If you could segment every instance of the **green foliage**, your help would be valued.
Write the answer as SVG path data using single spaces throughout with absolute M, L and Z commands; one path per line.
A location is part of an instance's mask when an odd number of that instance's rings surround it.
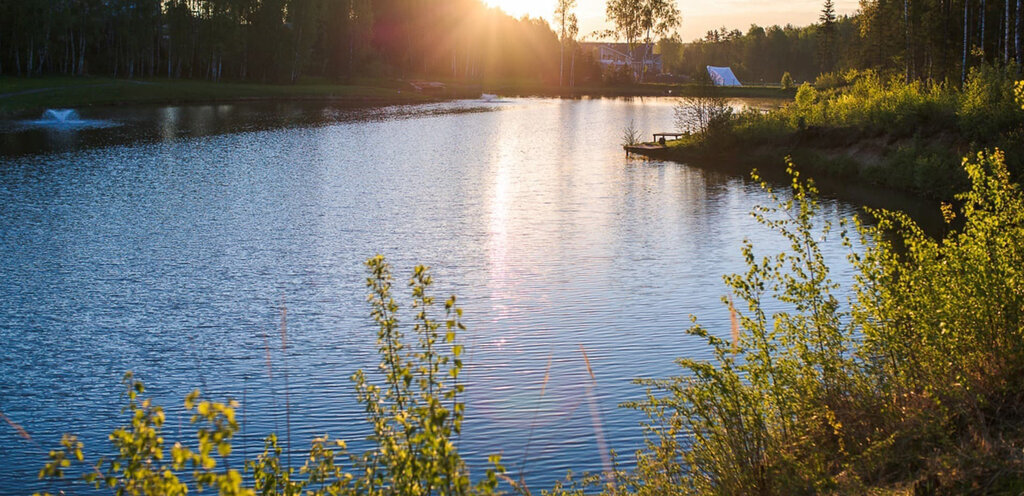
M 82 474 L 82 479 L 98 488 L 107 488 L 115 495 L 183 495 L 188 493 L 190 487 L 178 478 L 178 474 L 190 470 L 195 489 L 202 491 L 205 487 L 215 489 L 222 495 L 253 494 L 242 487 L 242 477 L 239 471 L 225 468 L 222 472 L 217 470 L 218 460 L 225 461 L 231 451 L 231 440 L 238 427 L 234 417 L 235 402 L 223 403 L 201 401 L 197 390 L 185 398 L 185 409 L 192 412 L 191 423 L 196 425 L 197 444 L 191 448 L 179 443 L 174 444 L 168 455 L 162 431 L 165 415 L 161 407 L 153 405 L 151 400 L 138 398 L 146 390 L 130 371 L 123 378 L 128 403 L 124 410 L 130 416 L 130 424 L 115 430 L 108 438 L 118 454 L 110 459 L 101 459 L 88 471 Z M 72 459 L 83 463 L 82 445 L 74 436 L 65 436 L 62 442 L 63 450 L 50 451 L 50 462 L 40 471 L 39 478 L 62 478 Z
M 884 77 L 873 71 L 852 71 L 823 75 L 815 85 L 802 84 L 791 104 L 768 112 L 741 112 L 703 136 L 693 148 L 697 150 L 728 152 L 739 148 L 763 150 L 763 154 L 809 154 L 816 157 L 812 164 L 813 172 L 842 177 L 850 177 L 948 200 L 970 183 L 958 159 L 965 151 L 998 147 L 1006 151 L 1006 163 L 1013 176 L 1019 178 L 1024 169 L 1022 138 L 1024 134 L 1024 110 L 1018 102 L 1014 66 L 999 68 L 983 65 L 971 71 L 963 90 L 949 85 Z
M 1024 281 L 1024 202 L 1018 185 L 1011 181 L 1001 152 L 997 150 L 963 162 L 973 188 L 960 197 L 963 228 L 937 241 L 928 237 L 903 214 L 879 211 L 880 226 L 872 233 L 875 238 L 895 229 L 903 234 L 899 243 L 881 242 L 860 261 L 861 275 L 855 316 L 865 335 L 863 355 L 871 358 L 869 372 L 877 378 L 881 393 L 892 400 L 886 412 L 893 444 L 946 454 L 928 464 L 939 469 L 940 483 L 949 485 L 957 472 L 972 478 L 992 477 L 998 479 L 1024 477 L 1019 466 L 1005 464 L 1020 460 L 1022 391 L 1024 387 Z M 949 223 L 956 217 L 948 204 L 943 210 Z
M 742 247 L 748 271 L 724 278 L 736 300 L 722 298 L 735 317 L 731 343 L 695 323 L 689 333 L 705 339 L 715 355 L 713 361 L 678 359 L 686 373 L 673 378 L 641 380 L 648 388 L 648 399 L 630 405 L 649 414 L 646 447 L 637 454 L 637 475 L 631 490 L 641 494 L 770 494 L 865 493 L 868 487 L 915 487 L 921 491 L 959 492 L 982 486 L 1014 489 L 1024 478 L 1024 427 L 1024 276 L 1024 200 L 1018 186 L 1011 182 L 1000 151 L 963 161 L 973 188 L 961 197 L 963 228 L 936 242 L 903 214 L 879 211 L 877 227 L 860 226 L 864 253 L 850 255 L 857 271 L 853 300 L 845 307 L 834 295 L 836 288 L 819 247 L 834 226 L 816 224 L 816 189 L 790 166 L 792 193 L 786 198 L 769 191 L 773 205 L 755 209 L 754 216 L 789 242 L 787 252 L 758 258 L 749 242 Z M 790 308 L 769 315 L 765 307 L 772 301 Z M 839 234 L 845 245 L 854 246 L 845 229 Z M 950 222 L 955 218 L 951 205 L 942 207 Z
M 794 84 L 794 80 L 789 71 L 783 73 L 780 82 L 782 89 L 787 90 L 793 88 Z
M 791 165 L 793 196 L 783 200 L 762 183 L 776 205 L 758 208 L 754 213 L 758 220 L 789 240 L 791 251 L 758 259 L 749 241 L 742 247 L 749 271 L 724 278 L 740 304 L 725 299 L 737 320 L 733 342 L 723 340 L 696 323 L 688 332 L 707 341 L 714 351 L 714 362 L 678 359 L 689 374 L 668 379 L 640 381 L 649 387 L 648 400 L 631 405 L 650 415 L 648 449 L 638 460 L 638 464 L 656 463 L 664 473 L 676 473 L 680 494 L 793 494 L 817 492 L 829 486 L 829 471 L 846 451 L 843 429 L 846 398 L 860 385 L 848 372 L 854 368 L 850 352 L 854 344 L 852 332 L 832 292 L 836 290 L 818 243 L 831 232 L 832 225 L 815 226 L 816 194 L 813 184 L 801 182 Z M 772 299 L 789 304 L 794 310 L 767 315 L 765 305 Z M 687 433 L 692 436 L 688 448 L 681 437 Z
M 202 400 L 198 391 L 189 394 L 184 401 L 196 431 L 196 442 L 190 446 L 175 442 L 168 455 L 163 435 L 164 411 L 149 400 L 140 398 L 146 389 L 130 372 L 124 378 L 130 424 L 114 431 L 109 438 L 118 455 L 98 462 L 80 476 L 85 481 L 118 495 L 178 495 L 209 489 L 226 496 L 243 495 L 319 496 L 336 495 L 494 495 L 502 469 L 499 455 L 489 457 L 493 466 L 475 485 L 470 482 L 469 472 L 452 441 L 460 432 L 464 416 L 463 387 L 458 381 L 462 366 L 463 346 L 456 341 L 457 333 L 465 330 L 454 295 L 445 301 L 445 320 L 437 321 L 430 314 L 436 301 L 427 292 L 432 280 L 427 267 L 417 266 L 409 283 L 413 298 L 415 346 L 407 341 L 397 321 L 398 305 L 391 296 L 392 278 L 390 268 L 381 255 L 368 260 L 371 313 L 378 326 L 378 347 L 385 386 L 373 385 L 361 370 L 353 376 L 359 401 L 364 405 L 377 448 L 357 457 L 348 453 L 345 442 L 324 436 L 314 439 L 304 465 L 296 470 L 282 462 L 282 452 L 273 433 L 265 441 L 265 450 L 254 460 L 246 460 L 245 469 L 252 479 L 227 466 L 233 438 L 239 427 L 235 419 L 236 402 L 220 403 Z M 61 449 L 50 452 L 50 459 L 38 477 L 59 480 L 73 463 L 84 464 L 83 445 L 73 436 L 64 436 Z M 348 472 L 342 467 L 342 460 L 352 465 Z M 188 473 L 188 481 L 178 478 Z
M 824 91 L 825 90 L 830 90 L 842 87 L 848 84 L 847 80 L 843 74 L 836 72 L 827 72 L 819 75 L 815 80 L 814 87 L 818 90 Z
M 491 462 L 496 466 L 475 487 L 471 486 L 468 472 L 452 441 L 452 437 L 461 433 L 465 405 L 459 399 L 465 387 L 457 382 L 463 365 L 461 358 L 463 347 L 455 342 L 456 333 L 465 329 L 461 321 L 462 313 L 454 296 L 445 301 L 444 334 L 440 333 L 442 323 L 430 318 L 429 311 L 435 300 L 425 292 L 433 282 L 425 267 L 417 266 L 409 283 L 413 292 L 414 330 L 418 337 L 418 352 L 406 354 L 402 352 L 406 345 L 396 317 L 398 307 L 391 296 L 392 279 L 389 266 L 380 255 L 367 262 L 371 275 L 366 282 L 371 289 L 370 301 L 374 320 L 379 324 L 378 345 L 382 360 L 379 368 L 384 373 L 386 385 L 382 387 L 370 384 L 361 370 L 354 375 L 359 401 L 364 404 L 379 449 L 363 457 L 362 465 L 375 468 L 366 480 L 356 483 L 370 494 L 386 486 L 390 492 L 405 495 L 430 495 L 491 494 L 496 489 L 500 457 L 492 455 Z M 441 354 L 437 348 L 441 344 L 450 347 L 451 356 Z
M 1014 65 L 999 68 L 984 64 L 971 69 L 959 101 L 960 126 L 964 134 L 968 139 L 986 142 L 994 136 L 998 136 L 1010 130 L 1019 129 L 1024 121 L 1024 112 L 1017 103 L 1014 87 L 1018 67 Z

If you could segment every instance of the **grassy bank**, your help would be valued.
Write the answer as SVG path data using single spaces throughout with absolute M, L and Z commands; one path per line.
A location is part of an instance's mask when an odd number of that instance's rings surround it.
M 111 105 L 212 103 L 263 100 L 298 100 L 311 99 L 337 102 L 343 104 L 379 104 L 423 102 L 450 95 L 427 96 L 414 92 L 401 84 L 382 81 L 367 81 L 349 85 L 342 85 L 321 81 L 311 81 L 293 85 L 242 83 L 217 83 L 198 81 L 154 79 L 150 80 L 133 80 L 97 78 L 46 77 L 42 78 L 0 78 L 0 115 L 32 114 L 48 108 L 79 107 Z M 462 96 L 458 90 L 450 96 Z
M 524 81 L 495 81 L 482 84 L 483 92 L 512 96 L 582 97 L 587 96 L 593 97 L 664 96 L 692 96 L 702 93 L 702 86 L 695 84 L 675 84 L 647 83 L 627 85 L 583 85 L 571 87 L 566 86 L 562 87 Z M 786 89 L 776 86 L 744 86 L 742 87 L 728 87 L 720 88 L 721 93 L 730 98 L 761 98 L 792 99 L 796 92 L 795 88 Z
M 0 116 L 13 116 L 34 114 L 49 108 L 73 108 L 114 105 L 216 103 L 261 100 L 320 100 L 352 105 L 414 103 L 446 98 L 475 98 L 482 92 L 511 96 L 579 97 L 682 96 L 699 93 L 699 85 L 644 84 L 623 86 L 585 86 L 569 88 L 522 81 L 503 81 L 481 84 L 465 84 L 458 82 L 446 82 L 448 88 L 444 93 L 425 95 L 415 92 L 405 82 L 379 79 L 358 80 L 348 86 L 321 80 L 313 80 L 291 85 L 156 79 L 129 80 L 106 78 L 54 77 L 32 78 L 0 77 Z M 766 86 L 758 87 L 724 88 L 723 92 L 731 97 L 792 99 L 796 91 Z
M 688 129 L 692 133 L 664 149 L 644 153 L 655 157 L 700 164 L 726 164 L 780 170 L 784 168 L 784 157 L 791 156 L 814 174 L 884 186 L 940 199 L 949 199 L 970 185 L 960 165 L 960 158 L 986 148 L 998 147 L 1004 150 L 1010 174 L 1019 179 L 1024 168 L 1024 149 L 1019 138 L 1024 128 L 1024 114 L 1014 96 L 1015 68 L 1001 69 L 983 67 L 972 71 L 962 90 L 945 84 L 905 83 L 899 80 L 886 80 L 871 72 L 825 76 L 815 85 L 802 85 L 789 105 L 767 113 L 752 111 L 735 114 L 725 112 L 701 126 Z M 690 110 L 685 102 L 679 110 L 685 115 Z M 709 98 L 728 97 L 718 93 Z

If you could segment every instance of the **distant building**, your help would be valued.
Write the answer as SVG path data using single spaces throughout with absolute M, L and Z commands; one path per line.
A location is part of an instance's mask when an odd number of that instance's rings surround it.
M 629 66 L 635 78 L 640 79 L 645 72 L 648 80 L 652 79 L 663 72 L 663 65 L 661 55 L 653 53 L 654 44 L 636 44 L 631 53 L 627 43 L 615 43 L 581 42 L 579 47 L 584 54 L 588 53 L 605 69 L 617 70 L 624 66 Z

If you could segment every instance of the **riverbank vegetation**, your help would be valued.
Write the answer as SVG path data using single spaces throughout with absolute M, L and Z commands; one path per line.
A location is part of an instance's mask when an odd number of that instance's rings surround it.
M 623 41 L 649 62 L 658 56 L 665 70 L 673 74 L 662 82 L 700 79 L 707 65 L 731 66 L 744 83 L 758 85 L 777 84 L 787 72 L 798 82 L 814 80 L 818 74 L 859 69 L 899 73 L 910 79 L 962 82 L 971 67 L 1022 59 L 1021 9 L 1010 0 L 981 2 L 923 2 L 863 1 L 854 15 L 837 15 L 832 0 L 825 0 L 819 22 L 805 26 L 782 25 L 715 28 L 696 41 L 682 40 L 676 32 L 681 16 L 677 2 L 665 0 L 611 0 L 605 3 L 609 30 L 580 34 L 573 1 L 550 0 L 555 26 L 540 18 L 515 18 L 478 0 L 169 0 L 4 0 L 0 2 L 0 76 L 39 77 L 49 75 L 294 83 L 310 77 L 348 83 L 356 79 L 444 79 L 485 86 L 506 81 L 523 81 L 548 87 L 620 85 L 637 81 L 656 83 L 658 74 L 604 67 L 584 41 Z
M 808 168 L 812 173 L 879 184 L 947 200 L 970 185 L 958 158 L 986 148 L 1003 148 L 1007 166 L 1015 179 L 1024 171 L 1024 150 L 1019 141 L 1024 129 L 1024 114 L 1015 95 L 1016 66 L 995 67 L 984 65 L 971 70 L 962 89 L 948 84 L 885 77 L 874 71 L 851 71 L 841 74 L 831 73 L 820 76 L 814 85 L 803 83 L 790 104 L 773 111 L 722 112 L 712 124 L 692 127 L 694 103 L 684 100 L 680 106 L 680 126 L 691 134 L 656 153 L 661 157 L 700 162 L 712 160 L 737 161 L 769 168 L 780 168 L 786 155 L 813 166 Z M 726 105 L 713 87 L 697 101 Z
M 380 255 L 367 261 L 371 314 L 378 327 L 377 343 L 380 360 L 379 371 L 358 371 L 352 376 L 359 403 L 364 406 L 367 420 L 372 426 L 373 449 L 358 455 L 350 453 L 345 442 L 324 436 L 314 439 L 302 467 L 291 467 L 273 432 L 265 440 L 265 451 L 239 468 L 231 468 L 232 441 L 239 428 L 236 401 L 217 402 L 204 399 L 198 390 L 186 396 L 184 403 L 197 437 L 192 441 L 181 439 L 171 445 L 163 428 L 166 417 L 163 408 L 144 397 L 145 386 L 130 373 L 124 376 L 127 424 L 109 435 L 116 455 L 93 462 L 84 462 L 83 445 L 74 435 L 65 435 L 58 450 L 50 451 L 50 461 L 39 473 L 40 478 L 51 479 L 61 491 L 75 492 L 64 476 L 71 470 L 80 470 L 78 481 L 122 495 L 183 495 L 191 491 L 209 490 L 222 495 L 371 495 L 494 494 L 503 471 L 498 454 L 489 458 L 490 468 L 473 480 L 455 445 L 464 418 L 463 385 L 459 383 L 464 347 L 456 339 L 464 330 L 461 311 L 453 295 L 444 302 L 444 320 L 435 320 L 435 298 L 428 293 L 433 281 L 427 268 L 417 265 L 408 284 L 412 293 L 413 331 L 416 339 L 407 336 L 398 322 L 399 306 L 393 298 L 393 278 L 390 266 Z
M 972 188 L 959 197 L 963 207 L 942 207 L 950 229 L 944 239 L 931 239 L 904 214 L 876 210 L 877 225 L 832 225 L 820 222 L 815 187 L 790 165 L 791 191 L 770 194 L 772 204 L 755 208 L 754 217 L 788 241 L 788 251 L 765 255 L 747 241 L 742 248 L 748 271 L 724 277 L 732 295 L 721 302 L 732 312 L 731 329 L 707 329 L 695 321 L 688 333 L 706 340 L 715 357 L 709 361 L 680 358 L 680 376 L 639 380 L 647 399 L 628 405 L 645 413 L 646 445 L 635 453 L 635 469 L 588 475 L 552 488 L 551 495 L 581 495 L 585 493 L 729 495 L 740 494 L 1018 494 L 1024 487 L 1024 195 L 1007 170 L 1001 150 L 963 160 Z M 59 489 L 76 469 L 84 481 L 123 494 L 183 494 L 188 489 L 208 489 L 223 494 L 494 494 L 504 480 L 514 493 L 531 494 L 525 483 L 505 477 L 497 456 L 485 474 L 469 474 L 453 442 L 466 413 L 459 378 L 463 348 L 455 338 L 464 329 L 454 297 L 446 301 L 443 321 L 432 317 L 431 277 L 425 268 L 417 267 L 411 279 L 414 343 L 399 328 L 389 265 L 380 256 L 368 261 L 371 314 L 378 327 L 379 372 L 355 373 L 356 392 L 372 426 L 375 448 L 361 455 L 349 454 L 344 443 L 324 436 L 315 440 L 301 467 L 290 467 L 274 435 L 267 438 L 265 451 L 239 469 L 228 464 L 237 425 L 234 402 L 214 403 L 193 392 L 186 399 L 197 439 L 165 442 L 163 410 L 142 397 L 145 388 L 132 375 L 125 376 L 128 424 L 111 434 L 115 456 L 85 464 L 81 442 L 68 435 L 40 473 Z M 855 272 L 848 301 L 843 301 L 820 246 L 837 234 L 848 247 Z
M 260 100 L 318 100 L 326 103 L 348 105 L 370 105 L 412 103 L 454 98 L 478 98 L 482 92 L 513 96 L 533 96 L 575 98 L 586 97 L 658 97 L 702 94 L 702 87 L 694 84 L 672 84 L 588 85 L 558 87 L 524 80 L 497 80 L 485 84 L 462 84 L 458 81 L 442 80 L 446 85 L 444 91 L 424 94 L 416 91 L 407 83 L 391 79 L 373 78 L 354 79 L 345 84 L 322 78 L 306 78 L 295 84 L 278 84 L 246 82 L 216 82 L 197 80 L 170 80 L 165 78 L 123 79 L 89 77 L 48 76 L 30 78 L 0 77 L 0 116 L 35 115 L 48 108 L 76 108 L 98 106 L 152 104 L 174 105 L 185 104 L 227 103 Z M 796 89 L 786 90 L 769 86 L 746 86 L 722 89 L 723 94 L 736 98 L 751 98 L 792 99 Z
M 723 27 L 707 31 L 703 38 L 688 43 L 676 37 L 669 37 L 658 42 L 666 68 L 672 73 L 699 76 L 707 65 L 730 66 L 742 81 L 761 84 L 779 82 L 787 71 L 798 82 L 814 82 L 820 74 L 870 69 L 888 75 L 900 75 L 905 81 L 918 80 L 962 84 L 966 79 L 970 69 L 984 64 L 1001 65 L 1024 60 L 1022 37 L 1024 9 L 1013 0 L 968 1 L 934 0 L 903 2 L 888 0 L 864 0 L 853 15 L 837 15 L 833 0 L 823 0 L 818 23 L 800 27 L 791 25 Z
M 425 102 L 444 97 L 479 96 L 478 88 L 451 87 L 446 95 L 426 95 L 413 91 L 392 81 L 376 80 L 357 81 L 347 85 L 340 85 L 324 80 L 306 80 L 299 84 L 290 85 L 247 83 L 216 83 L 205 81 L 175 81 L 163 79 L 132 80 L 107 78 L 53 77 L 35 78 L 0 78 L 0 116 L 36 115 L 47 108 L 60 108 L 120 105 L 159 104 L 166 105 L 218 103 L 270 100 L 278 101 L 299 100 L 314 100 L 341 105 L 376 105 Z

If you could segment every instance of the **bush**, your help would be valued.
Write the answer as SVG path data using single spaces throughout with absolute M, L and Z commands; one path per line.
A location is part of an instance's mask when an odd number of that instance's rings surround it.
M 822 91 L 832 90 L 846 86 L 848 83 L 845 76 L 837 72 L 821 73 L 816 79 L 814 85 L 815 89 Z
M 878 211 L 879 226 L 861 228 L 864 255 L 850 255 L 858 271 L 853 300 L 845 311 L 833 293 L 836 288 L 818 245 L 834 227 L 815 223 L 816 199 L 814 184 L 802 182 L 793 168 L 792 197 L 773 196 L 774 206 L 756 208 L 755 216 L 790 242 L 791 251 L 761 258 L 748 242 L 742 248 L 749 270 L 725 278 L 736 300 L 722 299 L 732 314 L 732 339 L 724 339 L 697 324 L 688 332 L 706 340 L 716 357 L 712 361 L 678 360 L 686 372 L 678 377 L 640 381 L 649 388 L 646 400 L 632 404 L 650 415 L 647 446 L 637 456 L 637 474 L 662 473 L 663 478 L 624 477 L 634 491 L 649 494 L 812 494 L 824 492 L 867 492 L 863 486 L 894 484 L 941 492 L 960 492 L 975 487 L 1019 488 L 1024 476 L 1024 393 L 1024 199 L 1006 171 L 1000 151 L 963 163 L 972 182 L 971 192 L 961 196 L 964 227 L 939 241 L 932 240 L 904 214 Z M 782 303 L 790 309 L 769 314 L 766 307 Z M 951 223 L 954 209 L 947 205 L 943 209 Z
M 782 89 L 787 90 L 792 89 L 794 85 L 794 81 L 790 73 L 788 71 L 783 73 L 782 77 L 780 82 Z
M 680 132 L 692 133 L 706 136 L 713 132 L 723 130 L 729 126 L 733 111 L 728 99 L 720 95 L 716 87 L 709 84 L 701 86 L 698 95 L 680 98 L 674 109 L 674 116 L 676 127 Z
M 635 123 L 635 120 L 631 120 L 627 126 L 623 128 L 622 142 L 623 146 L 632 146 L 641 143 L 641 134 Z
M 963 134 L 969 139 L 980 141 L 986 144 L 991 144 L 993 139 L 1009 131 L 1019 129 L 1024 121 L 1024 113 L 1017 102 L 1014 89 L 1016 69 L 1015 65 L 999 68 L 985 64 L 971 69 L 959 100 L 960 127 Z
M 245 464 L 246 479 L 240 471 L 226 468 L 237 426 L 234 412 L 237 404 L 201 400 L 198 390 L 186 396 L 185 408 L 194 413 L 191 420 L 196 427 L 197 443 L 191 448 L 180 442 L 174 444 L 167 459 L 163 431 L 164 410 L 139 396 L 146 390 L 129 372 L 125 378 L 130 424 L 115 431 L 110 437 L 117 454 L 86 469 L 80 477 L 98 488 L 106 487 L 121 495 L 182 495 L 192 490 L 214 489 L 223 495 L 353 495 L 357 494 L 444 495 L 494 494 L 502 468 L 496 454 L 489 459 L 494 466 L 473 486 L 468 471 L 453 442 L 460 432 L 464 416 L 463 385 L 458 383 L 463 349 L 456 341 L 456 334 L 464 329 L 454 295 L 445 302 L 445 321 L 435 321 L 430 315 L 435 299 L 426 292 L 433 282 L 426 267 L 417 266 L 410 281 L 415 315 L 413 329 L 419 339 L 412 347 L 395 320 L 399 307 L 392 298 L 392 272 L 382 256 L 368 260 L 371 314 L 378 326 L 378 348 L 385 385 L 372 385 L 361 370 L 354 375 L 359 402 L 365 406 L 377 448 L 357 457 L 347 453 L 345 442 L 322 437 L 314 440 L 305 464 L 297 470 L 284 464 L 275 434 L 267 437 L 263 454 Z M 62 478 L 73 462 L 83 463 L 82 444 L 73 436 L 65 435 L 61 449 L 50 452 L 51 460 L 40 473 L 40 478 Z M 349 472 L 341 468 L 344 460 L 353 468 Z M 187 474 L 192 478 L 187 482 L 178 478 Z

